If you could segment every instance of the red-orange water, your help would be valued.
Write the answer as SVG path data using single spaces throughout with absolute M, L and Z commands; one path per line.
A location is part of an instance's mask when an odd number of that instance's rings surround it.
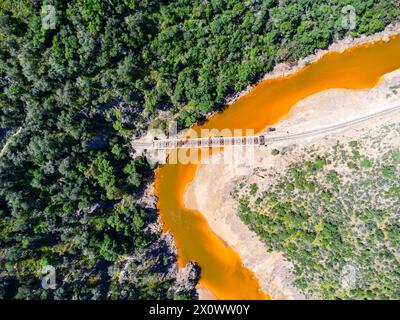
M 298 72 L 286 77 L 261 82 L 251 92 L 240 99 L 223 112 L 213 116 L 202 126 L 195 126 L 194 130 L 198 131 L 202 128 L 231 129 L 254 129 L 256 133 L 261 131 L 268 126 L 275 123 L 281 118 L 299 101 L 311 95 L 324 90 L 334 88 L 362 89 L 374 87 L 383 75 L 400 68 L 400 35 L 391 38 L 389 44 L 382 41 L 356 47 L 341 53 L 329 53 L 319 60 Z M 158 207 L 164 226 L 165 231 L 170 230 L 174 235 L 178 250 L 179 262 L 181 266 L 190 261 L 195 261 L 201 266 L 201 276 L 200 283 L 208 289 L 219 299 L 266 299 L 270 297 L 261 291 L 257 280 L 251 271 L 243 267 L 242 262 L 237 253 L 228 246 L 210 230 L 207 222 L 200 212 L 186 209 L 183 202 L 185 188 L 193 179 L 198 165 L 167 164 L 157 171 L 156 180 L 156 194 L 158 198 Z

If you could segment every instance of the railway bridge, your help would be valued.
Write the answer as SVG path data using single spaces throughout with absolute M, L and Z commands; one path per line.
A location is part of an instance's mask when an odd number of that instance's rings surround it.
M 132 141 L 132 145 L 135 149 L 158 150 L 186 149 L 207 148 L 212 148 L 228 146 L 252 146 L 265 145 L 266 139 L 264 135 L 258 136 L 250 136 L 228 137 L 221 137 L 223 136 L 215 137 L 204 138 L 170 139 L 164 139 L 149 141 Z

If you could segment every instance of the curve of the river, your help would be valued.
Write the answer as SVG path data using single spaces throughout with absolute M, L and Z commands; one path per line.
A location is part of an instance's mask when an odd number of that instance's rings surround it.
M 277 122 L 299 101 L 311 95 L 330 88 L 364 89 L 374 87 L 383 75 L 400 68 L 400 35 L 392 37 L 390 42 L 379 41 L 351 48 L 342 53 L 333 52 L 329 53 L 300 71 L 286 77 L 262 81 L 248 94 L 242 97 L 223 112 L 215 114 L 202 126 L 194 126 L 194 130 L 198 131 L 203 128 L 230 129 L 254 129 L 255 133 L 261 132 L 268 126 Z M 178 259 L 181 267 L 191 260 L 197 262 L 201 269 L 200 283 L 220 299 L 265 299 L 270 297 L 260 289 L 258 281 L 250 270 L 244 267 L 238 254 L 211 231 L 206 220 L 200 212 L 186 209 L 183 200 L 186 186 L 193 180 L 197 167 L 193 164 L 167 164 L 157 170 L 155 186 L 159 212 L 164 226 L 164 231 L 171 231 L 175 239 L 178 251 Z

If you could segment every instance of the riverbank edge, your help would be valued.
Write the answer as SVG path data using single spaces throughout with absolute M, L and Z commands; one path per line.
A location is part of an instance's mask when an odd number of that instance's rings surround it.
M 276 64 L 272 70 L 268 72 L 256 82 L 245 87 L 244 89 L 225 99 L 225 105 L 229 106 L 233 104 L 241 98 L 251 92 L 257 85 L 266 80 L 271 80 L 289 76 L 300 71 L 309 65 L 316 62 L 327 54 L 336 52 L 341 53 L 354 47 L 375 42 L 382 41 L 389 42 L 391 37 L 400 34 L 400 22 L 396 22 L 388 25 L 383 31 L 367 36 L 365 35 L 355 38 L 348 36 L 340 40 L 336 40 L 330 44 L 328 48 L 319 50 L 315 53 L 299 60 L 298 60 L 296 64 L 282 63 Z M 211 118 L 217 112 L 213 112 L 207 115 L 207 119 Z

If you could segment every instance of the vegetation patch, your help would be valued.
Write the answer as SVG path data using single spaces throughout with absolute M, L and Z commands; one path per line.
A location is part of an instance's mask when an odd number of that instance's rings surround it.
M 399 124 L 384 127 L 378 132 L 347 143 L 338 143 L 330 149 L 324 151 L 307 148 L 301 151 L 298 158 L 303 160 L 294 162 L 283 172 L 269 172 L 275 182 L 255 192 L 254 183 L 238 189 L 235 193 L 239 201 L 241 219 L 255 231 L 265 244 L 268 250 L 282 252 L 294 264 L 295 285 L 309 297 L 328 299 L 400 299 L 400 198 Z M 258 168 L 256 172 L 263 172 L 263 168 Z

